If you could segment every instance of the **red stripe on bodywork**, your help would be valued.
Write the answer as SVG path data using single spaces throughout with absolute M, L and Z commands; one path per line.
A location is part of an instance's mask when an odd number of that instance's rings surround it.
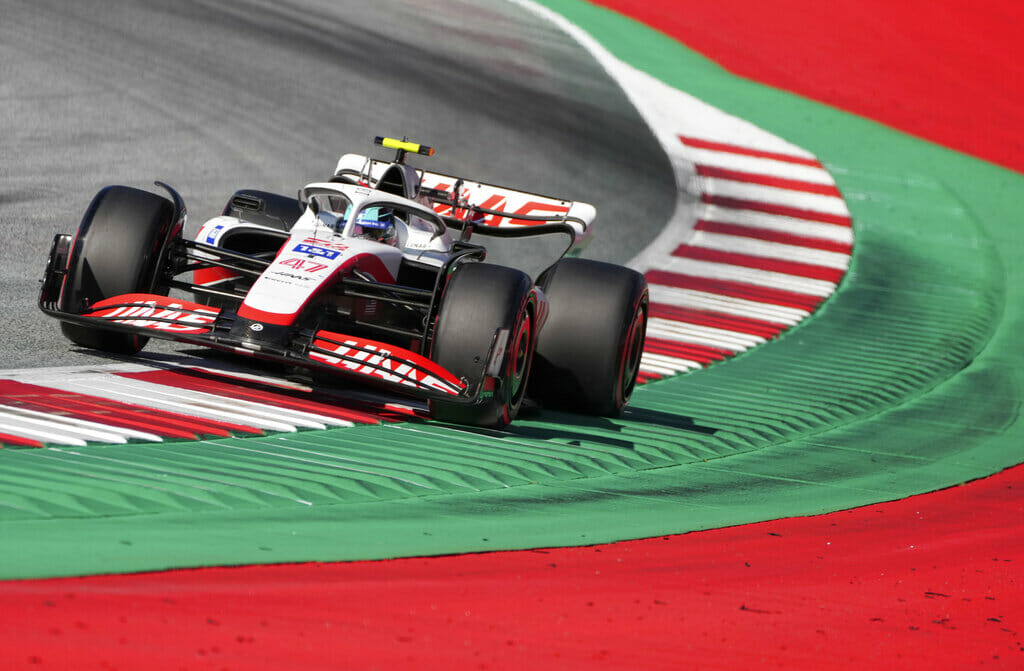
M 658 303 L 651 303 L 649 307 L 649 316 L 678 322 L 692 324 L 770 338 L 774 337 L 788 326 L 784 325 L 731 315 L 702 311 Z
M 698 174 L 704 177 L 722 179 L 808 193 L 840 197 L 841 195 L 837 187 L 831 184 L 824 184 L 755 173 L 744 172 L 712 166 L 697 164 L 696 168 Z
M 846 215 L 840 215 L 758 201 L 748 200 L 714 195 L 704 193 L 701 197 L 702 202 L 709 204 L 731 209 L 747 210 L 799 219 L 849 227 L 852 226 L 852 219 Z
M 198 285 L 208 285 L 215 284 L 230 279 L 239 278 L 239 275 L 221 267 L 202 268 L 193 271 L 193 282 Z
M 312 351 L 309 356 L 329 365 L 371 378 L 387 381 L 391 377 L 398 377 L 405 381 L 399 384 L 421 388 L 431 388 L 453 395 L 466 388 L 466 384 L 435 362 L 413 351 L 391 344 L 359 337 L 322 330 L 316 333 L 313 344 L 329 353 Z M 395 365 L 394 369 L 383 368 L 384 362 Z M 402 367 L 410 367 L 406 372 L 398 372 Z M 430 378 L 436 379 L 440 386 L 431 383 Z
M 735 281 L 706 278 L 660 270 L 651 270 L 644 274 L 649 283 L 709 293 L 763 303 L 807 310 L 813 310 L 823 301 L 822 297 L 798 293 L 775 288 L 765 287 Z
M 182 334 L 205 333 L 211 330 L 220 310 L 205 305 L 161 295 L 136 293 L 119 295 L 102 300 L 91 306 L 85 314 L 86 316 L 144 328 Z M 151 321 L 152 318 L 172 321 Z
M 719 263 L 755 269 L 775 272 L 795 276 L 838 283 L 845 274 L 845 270 L 810 264 L 716 250 L 683 244 L 673 251 L 674 256 L 696 260 Z
M 752 227 L 735 224 L 699 220 L 694 229 L 713 233 L 757 239 L 766 241 L 846 254 L 852 254 L 852 244 L 819 238 L 800 236 L 780 231 Z
M 705 149 L 748 156 L 775 160 L 790 163 L 822 168 L 820 162 L 816 159 L 782 153 L 759 150 L 732 144 L 705 140 L 689 136 L 679 135 L 679 139 L 683 144 L 700 149 Z

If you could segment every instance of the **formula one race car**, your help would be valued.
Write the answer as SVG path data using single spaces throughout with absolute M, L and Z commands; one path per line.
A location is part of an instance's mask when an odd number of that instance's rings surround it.
M 648 294 L 644 276 L 625 267 L 573 257 L 589 237 L 596 210 L 586 203 L 566 201 L 416 169 L 405 162 L 407 152 L 430 156 L 433 149 L 403 140 L 376 138 L 375 142 L 398 152 L 392 162 L 351 154 L 342 156 L 331 179 L 300 188 L 297 198 L 248 189 L 235 192 L 220 216 L 205 222 L 193 241 L 182 237 L 186 214 L 182 198 L 168 185 L 156 182 L 171 198 L 123 186 L 107 186 L 94 197 L 75 235 L 57 234 L 52 245 L 39 300 L 40 309 L 60 320 L 63 333 L 76 345 L 122 354 L 137 353 L 152 336 L 338 374 L 426 400 L 436 420 L 499 427 L 513 421 L 526 395 L 546 407 L 599 415 L 616 415 L 626 405 L 635 384 L 647 324 Z M 485 263 L 486 248 L 470 241 L 472 236 L 519 237 L 551 233 L 569 235 L 567 251 L 533 281 L 523 270 Z M 195 302 L 167 296 L 172 288 L 192 292 Z

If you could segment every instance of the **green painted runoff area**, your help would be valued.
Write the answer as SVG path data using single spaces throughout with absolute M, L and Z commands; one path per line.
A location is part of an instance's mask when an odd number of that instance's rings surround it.
M 856 240 L 853 264 L 840 289 L 817 313 L 776 341 L 708 369 L 641 387 L 624 417 L 610 421 L 544 412 L 526 415 L 509 432 L 477 431 L 423 422 L 198 442 L 0 450 L 0 579 L 156 570 L 175 567 L 380 558 L 601 543 L 832 511 L 919 494 L 988 475 L 1024 460 L 1024 425 L 1019 420 L 1024 379 L 1021 333 L 1024 329 L 1024 237 L 1019 234 L 1024 177 L 789 94 L 737 78 L 670 39 L 608 11 L 574 0 L 549 0 L 547 4 L 589 32 L 621 58 L 679 88 L 814 152 L 834 175 L 854 218 Z

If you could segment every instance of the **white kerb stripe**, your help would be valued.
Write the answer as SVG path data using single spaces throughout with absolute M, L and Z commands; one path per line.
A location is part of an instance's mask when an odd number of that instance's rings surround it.
M 147 381 L 118 377 L 118 383 L 133 385 L 141 390 L 139 398 L 151 398 L 157 395 L 166 397 L 187 399 L 193 406 L 211 407 L 217 410 L 236 412 L 243 416 L 261 421 L 272 420 L 284 420 L 296 425 L 310 428 L 323 429 L 328 425 L 341 426 L 354 426 L 354 423 L 320 414 L 308 412 L 203 392 L 181 389 Z M 106 381 L 101 379 L 97 383 L 106 386 Z M 102 393 L 102 387 L 97 387 L 97 393 Z M 241 422 L 251 424 L 251 421 Z
M 758 212 L 751 210 L 734 209 L 711 204 L 704 204 L 697 218 L 718 223 L 734 224 L 748 227 L 787 233 L 803 237 L 815 238 L 853 245 L 854 239 L 852 227 L 812 221 L 782 215 Z
M 71 390 L 102 396 L 129 403 L 140 404 L 177 413 L 278 431 L 293 432 L 297 430 L 295 426 L 271 419 L 265 416 L 257 416 L 250 413 L 243 412 L 236 408 L 226 409 L 225 399 L 218 397 L 202 398 L 199 392 L 188 392 L 167 387 L 114 377 L 105 379 L 105 385 L 96 386 L 80 381 L 68 381 L 63 387 Z
M 54 443 L 67 445 L 82 446 L 88 445 L 86 441 L 79 438 L 75 438 L 65 434 L 42 430 L 33 427 L 29 427 L 19 424 L 11 424 L 6 422 L 2 416 L 0 416 L 0 431 L 23 438 L 37 440 L 44 443 Z
M 72 435 L 76 435 L 88 440 L 112 443 L 122 444 L 127 442 L 127 438 L 114 430 L 103 430 L 111 427 L 96 428 L 59 420 L 58 418 L 34 417 L 24 415 L 19 412 L 0 412 L 0 416 L 7 421 L 20 421 L 29 426 L 34 426 L 46 430 L 62 431 Z
M 649 372 L 655 372 L 661 374 L 673 374 L 690 370 L 698 369 L 703 367 L 700 363 L 676 357 L 648 353 L 644 353 L 641 358 L 640 368 Z
M 714 233 L 697 230 L 688 244 L 693 246 L 760 257 L 790 261 L 844 270 L 849 266 L 850 255 L 846 254 L 775 242 L 726 234 Z
M 5 406 L 1 406 L 13 414 L 27 416 L 37 420 L 80 429 L 97 431 L 106 434 L 114 434 L 129 438 L 158 442 L 163 441 L 161 437 L 151 433 L 140 431 L 130 428 L 106 424 L 65 415 L 55 414 L 22 408 L 13 408 Z M 123 440 L 115 440 L 114 442 L 126 442 Z
M 648 336 L 654 336 L 679 342 L 699 343 L 732 350 L 743 349 L 765 342 L 767 340 L 760 336 L 659 318 L 652 318 L 648 320 L 647 331 Z
M 688 148 L 686 155 L 696 164 L 727 169 L 736 171 L 825 185 L 835 185 L 833 177 L 822 168 L 763 158 L 718 151 Z
M 832 282 L 729 264 L 676 257 L 671 257 L 663 267 L 667 271 L 707 278 L 742 282 L 754 285 L 778 289 L 814 296 L 827 297 L 835 291 L 836 284 Z
M 701 177 L 703 184 L 702 192 L 709 195 L 739 199 L 841 216 L 849 216 L 849 211 L 844 200 L 838 197 L 818 194 L 719 178 Z
M 788 326 L 794 325 L 809 315 L 810 311 L 804 309 L 759 302 L 708 292 L 654 284 L 649 284 L 650 302 L 720 313 L 742 317 L 762 320 Z

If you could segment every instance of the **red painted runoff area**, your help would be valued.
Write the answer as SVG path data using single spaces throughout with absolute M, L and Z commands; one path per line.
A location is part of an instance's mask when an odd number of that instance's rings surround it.
M 288 669 L 649 668 L 822 668 L 888 668 L 957 669 L 976 664 L 1008 669 L 1024 660 L 1024 581 L 1022 577 L 1024 468 L 1016 468 L 980 482 L 911 499 L 812 518 L 794 519 L 602 546 L 375 562 L 265 566 L 3 583 L 0 613 L 0 645 L 7 668 Z
M 330 565 L 317 564 L 210 569 L 149 574 L 3 583 L 0 587 L 0 652 L 6 668 L 297 669 L 378 668 L 822 668 L 1020 668 L 1024 663 L 1024 589 L 1024 468 L 1018 467 L 990 478 L 929 495 L 819 517 L 795 519 L 596 547 Z M 1002 164 L 1022 170 L 1020 85 L 1024 64 L 1013 56 L 1024 7 L 1014 2 L 885 3 L 880 0 L 839 0 L 829 3 L 724 0 L 714 3 L 604 1 L 600 4 L 637 16 L 745 76 L 791 90 Z
M 1019 130 L 1024 127 L 1024 61 L 1018 55 L 1018 45 L 1024 20 L 1024 4 L 1013 0 L 907 0 L 895 3 L 884 0 L 834 0 L 826 4 L 804 0 L 689 2 L 618 0 L 598 0 L 594 3 L 633 17 L 673 37 L 736 74 L 837 107 L 946 146 L 1024 172 L 1024 140 Z

